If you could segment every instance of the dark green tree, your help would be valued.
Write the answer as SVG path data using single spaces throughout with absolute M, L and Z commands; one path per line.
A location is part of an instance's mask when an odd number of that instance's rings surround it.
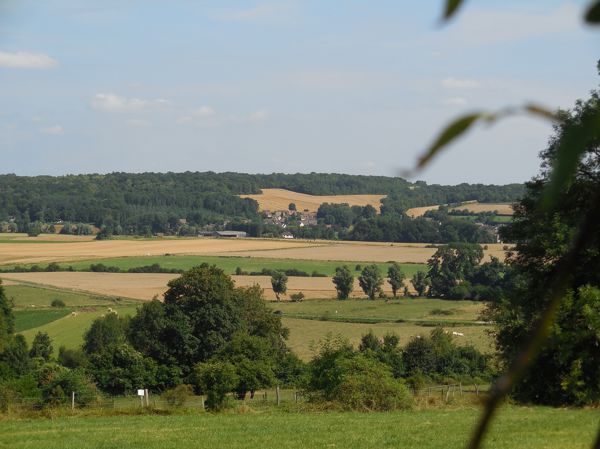
M 35 336 L 29 354 L 32 359 L 38 357 L 43 359 L 48 362 L 53 352 L 52 342 L 50 336 L 45 332 L 38 332 Z
M 350 270 L 346 265 L 341 267 L 336 267 L 335 274 L 332 279 L 336 289 L 338 298 L 343 300 L 348 298 L 354 287 L 354 278 Z
M 562 112 L 547 147 L 541 154 L 543 172 L 526 186 L 526 195 L 515 208 L 514 220 L 501 231 L 503 239 L 516 242 L 516 249 L 508 261 L 516 281 L 501 302 L 490 306 L 490 318 L 497 322 L 496 343 L 502 361 L 507 364 L 514 360 L 520 349 L 527 343 L 529 336 L 539 321 L 541 311 L 547 309 L 550 296 L 546 289 L 556 277 L 557 261 L 566 254 L 584 216 L 598 209 L 600 186 L 600 131 L 597 123 L 600 116 L 600 91 L 594 90 L 587 101 L 578 100 L 572 110 Z M 516 386 L 514 394 L 517 399 L 529 402 L 552 404 L 596 404 L 600 399 L 600 335 L 597 331 L 600 327 L 600 222 L 595 218 L 585 233 L 586 247 L 579 252 L 577 259 L 568 266 L 567 293 L 559 307 L 547 340 L 525 376 Z M 575 170 L 566 186 L 560 188 L 553 197 L 553 208 L 541 207 L 544 189 L 553 186 L 550 175 L 552 169 L 560 166 L 558 159 L 566 151 L 582 153 L 574 162 Z
M 439 297 L 443 298 L 452 296 L 452 289 L 460 283 L 473 275 L 483 257 L 483 250 L 479 244 L 450 244 L 439 247 L 435 254 L 429 259 L 428 263 L 429 269 L 428 274 L 431 284 L 429 292 L 429 296 Z
M 83 349 L 87 355 L 101 352 L 105 349 L 125 342 L 125 335 L 126 321 L 114 313 L 108 313 L 106 316 L 96 319 L 88 330 L 84 335 L 84 340 Z
M 290 203 L 288 207 L 288 210 L 292 211 L 296 211 L 297 209 L 296 204 L 294 203 Z
M 373 300 L 376 296 L 382 292 L 383 279 L 380 271 L 377 265 L 373 264 L 364 267 L 358 279 L 359 280 L 359 284 L 369 299 Z
M 195 368 L 195 373 L 196 385 L 203 394 L 207 395 L 206 405 L 209 410 L 218 410 L 223 409 L 226 405 L 226 395 L 234 390 L 239 382 L 235 366 L 228 362 L 220 361 L 211 361 L 198 364 Z
M 287 283 L 288 279 L 286 275 L 279 271 L 275 271 L 271 277 L 271 282 L 272 288 L 276 296 L 277 301 L 280 301 L 280 295 L 285 294 L 287 290 Z
M 12 310 L 12 302 L 6 295 L 1 278 L 0 280 L 0 353 L 6 348 L 10 341 L 14 332 L 14 316 Z
M 396 262 L 393 262 L 388 269 L 388 281 L 391 286 L 394 297 L 397 297 L 397 293 L 404 285 L 405 274 L 403 272 L 400 265 Z
M 411 280 L 411 283 L 416 291 L 419 297 L 425 296 L 430 285 L 430 281 L 425 272 L 421 271 L 417 271 Z

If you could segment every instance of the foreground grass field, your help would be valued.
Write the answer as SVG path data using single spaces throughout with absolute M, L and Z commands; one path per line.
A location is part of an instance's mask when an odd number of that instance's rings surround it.
M 430 410 L 384 413 L 274 413 L 218 414 L 196 413 L 187 415 L 171 416 L 62 417 L 53 419 L 5 420 L 0 422 L 0 448 L 25 449 L 101 448 L 106 449 L 125 449 L 140 448 L 149 449 L 228 448 L 234 449 L 275 448 L 291 449 L 302 448 L 328 448 L 371 449 L 376 448 L 437 449 L 464 448 L 478 414 L 477 409 L 438 409 Z M 486 449 L 527 449 L 531 448 L 562 449 L 581 449 L 590 447 L 597 427 L 600 414 L 597 410 L 580 410 L 518 407 L 505 407 L 500 412 L 485 443 Z

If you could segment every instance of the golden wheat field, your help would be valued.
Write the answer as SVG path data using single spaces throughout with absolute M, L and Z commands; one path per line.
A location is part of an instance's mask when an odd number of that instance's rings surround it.
M 361 206 L 371 205 L 379 212 L 381 201 L 387 195 L 336 195 L 318 196 L 300 193 L 295 192 L 283 189 L 261 189 L 262 194 L 244 195 L 238 195 L 243 198 L 250 198 L 256 200 L 259 205 L 259 210 L 264 211 L 264 210 L 275 211 L 288 210 L 289 203 L 294 203 L 299 211 L 303 211 L 316 212 L 321 204 L 326 203 L 330 203 L 339 204 L 346 203 L 352 206 L 356 205 Z
M 105 273 L 79 272 L 40 272 L 38 273 L 18 273 L 2 274 L 1 277 L 6 285 L 20 282 L 54 287 L 60 289 L 92 293 L 112 297 L 120 297 L 144 300 L 150 300 L 157 295 L 160 299 L 167 288 L 168 281 L 180 275 L 173 274 Z M 326 298 L 336 298 L 335 288 L 330 277 L 289 277 L 287 285 L 287 295 L 302 292 L 307 299 Z M 272 288 L 269 276 L 232 276 L 236 286 L 248 287 L 257 284 L 264 290 L 265 299 L 272 300 L 276 298 Z M 350 297 L 365 297 L 356 278 L 354 291 Z M 391 290 L 389 284 L 385 283 L 383 289 L 386 294 L 391 295 Z

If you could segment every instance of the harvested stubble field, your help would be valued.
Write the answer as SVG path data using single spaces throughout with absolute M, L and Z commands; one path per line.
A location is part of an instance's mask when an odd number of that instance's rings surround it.
M 0 264 L 23 264 L 55 261 L 62 262 L 123 257 L 164 256 L 165 254 L 178 255 L 203 255 L 233 257 L 250 257 L 276 259 L 293 259 L 359 262 L 381 262 L 396 261 L 400 263 L 425 263 L 437 251 L 435 246 L 423 244 L 372 242 L 285 240 L 267 239 L 229 239 L 193 238 L 189 239 L 81 241 L 65 244 L 27 243 L 29 244 L 0 243 Z M 502 244 L 489 244 L 484 252 L 486 256 L 492 255 L 503 260 L 505 255 Z
M 259 205 L 259 210 L 279 211 L 288 210 L 289 204 L 294 203 L 299 211 L 303 211 L 316 212 L 321 204 L 326 203 L 340 204 L 346 203 L 352 206 L 361 206 L 372 205 L 378 212 L 381 205 L 381 200 L 387 195 L 333 195 L 319 196 L 299 193 L 283 189 L 261 189 L 262 194 L 244 195 L 238 195 L 242 198 L 250 198 L 256 200 Z
M 179 276 L 179 274 L 115 273 L 73 272 L 38 272 L 36 273 L 19 273 L 1 274 L 0 277 L 9 281 L 16 281 L 102 295 L 112 297 L 132 298 L 142 300 L 150 300 L 156 296 L 160 298 L 167 289 L 168 281 Z M 289 277 L 287 286 L 288 294 L 303 292 L 307 298 L 335 298 L 337 293 L 330 277 Z M 257 284 L 264 289 L 266 299 L 273 300 L 275 297 L 269 276 L 232 276 L 236 285 L 245 287 Z M 365 297 L 356 279 L 352 297 Z M 384 284 L 384 291 L 391 296 L 391 290 L 389 284 Z
M 497 212 L 497 214 L 506 216 L 513 215 L 514 212 L 511 204 L 501 203 L 481 203 L 474 201 L 476 202 L 467 202 L 458 206 L 450 207 L 449 210 L 466 210 L 473 213 L 492 212 Z M 406 210 L 407 215 L 413 218 L 423 216 L 427 211 L 439 209 L 439 205 L 433 205 L 431 206 L 417 207 Z

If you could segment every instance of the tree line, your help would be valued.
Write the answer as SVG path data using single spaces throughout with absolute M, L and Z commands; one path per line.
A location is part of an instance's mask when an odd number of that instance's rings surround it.
M 387 194 L 380 211 L 385 215 L 401 214 L 409 207 L 474 200 L 513 202 L 521 196 L 524 188 L 519 184 L 503 186 L 462 184 L 457 186 L 428 185 L 424 182 L 410 183 L 401 178 L 334 174 L 283 174 L 255 175 L 235 173 L 186 172 L 182 173 L 120 173 L 83 175 L 26 177 L 13 175 L 0 175 L 0 230 L 36 233 L 48 231 L 51 224 L 62 223 L 65 233 L 87 233 L 89 224 L 104 230 L 105 235 L 118 234 L 150 235 L 160 233 L 172 235 L 194 235 L 210 226 L 224 227 L 246 227 L 250 234 L 257 236 L 278 230 L 262 223 L 256 200 L 238 198 L 239 194 L 259 193 L 261 188 L 282 188 L 315 195 L 350 194 Z M 390 223 L 381 223 L 386 228 Z M 371 220 L 377 217 L 367 216 Z

